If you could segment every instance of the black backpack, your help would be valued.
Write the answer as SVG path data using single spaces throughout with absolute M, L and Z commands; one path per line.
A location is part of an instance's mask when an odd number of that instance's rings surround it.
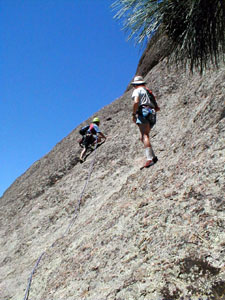
M 152 105 L 154 109 L 158 107 L 158 105 L 156 101 L 155 97 L 152 92 L 152 91 L 145 87 L 146 93 L 147 91 L 148 98 L 149 98 Z
M 83 127 L 79 130 L 79 132 L 81 135 L 85 135 L 88 129 L 89 129 L 89 125 L 87 125 Z

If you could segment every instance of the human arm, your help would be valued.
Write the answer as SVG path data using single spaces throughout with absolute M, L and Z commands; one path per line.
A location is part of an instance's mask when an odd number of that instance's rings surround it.
M 139 96 L 135 96 L 134 98 L 133 109 L 132 118 L 133 116 L 133 122 L 136 123 L 137 117 L 136 116 L 139 104 Z
M 105 140 L 106 140 L 106 136 L 101 132 L 99 132 L 98 135 Z

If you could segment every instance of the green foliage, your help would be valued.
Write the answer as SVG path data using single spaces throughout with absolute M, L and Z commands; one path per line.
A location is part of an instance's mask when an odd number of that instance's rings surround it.
M 158 0 L 118 0 L 112 5 L 113 9 L 118 10 L 115 16 L 115 18 L 119 19 L 124 18 L 124 25 L 123 29 L 129 32 L 128 39 L 135 38 L 137 43 L 143 43 L 144 40 L 152 35 L 157 29 L 159 25 L 162 21 L 162 16 L 160 13 L 160 4 Z
M 137 43 L 141 43 L 152 36 L 160 25 L 160 30 L 170 38 L 172 47 L 170 58 L 178 63 L 182 63 L 189 66 L 191 70 L 198 69 L 201 73 L 206 69 L 210 62 L 217 66 L 220 56 L 224 61 L 225 45 L 225 0 L 135 0 L 118 0 L 113 4 L 113 8 L 117 10 L 115 18 L 119 19 L 123 18 L 124 22 L 124 29 L 129 31 L 129 38 L 135 38 Z

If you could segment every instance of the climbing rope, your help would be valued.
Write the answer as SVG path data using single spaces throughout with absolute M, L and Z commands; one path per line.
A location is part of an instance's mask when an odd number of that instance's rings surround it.
M 78 203 L 77 207 L 76 207 L 71 220 L 67 228 L 61 238 L 64 238 L 68 233 L 70 229 L 74 223 L 79 211 L 80 211 L 81 202 L 86 188 L 90 179 L 91 173 L 92 173 L 96 157 L 97 142 L 97 138 L 96 137 L 96 142 L 94 150 L 94 156 L 89 168 L 88 176 L 84 186 L 81 192 Z M 28 300 L 29 298 L 29 294 L 33 277 L 34 274 L 38 267 L 38 266 L 44 255 L 46 255 L 46 251 L 44 251 L 39 257 L 32 271 L 28 280 L 28 285 L 25 293 L 24 300 Z M 53 243 L 50 247 L 50 248 L 54 247 L 55 243 L 54 241 Z
M 77 214 L 80 210 L 81 203 L 83 196 L 84 193 L 89 181 L 91 174 L 93 170 L 94 165 L 96 156 L 97 143 L 97 139 L 96 137 L 96 142 L 94 150 L 94 156 L 90 166 L 88 176 L 84 186 L 81 192 L 80 197 L 78 203 L 78 205 L 74 212 L 72 219 L 65 232 L 63 235 L 63 238 L 68 233 L 71 227 L 74 223 L 77 216 Z

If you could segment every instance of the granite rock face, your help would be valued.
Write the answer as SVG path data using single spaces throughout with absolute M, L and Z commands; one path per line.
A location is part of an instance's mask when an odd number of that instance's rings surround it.
M 225 146 L 225 68 L 209 71 L 201 77 L 197 74 L 189 75 L 172 67 L 167 68 L 165 61 L 161 61 L 152 68 L 145 78 L 156 96 L 161 110 L 158 114 L 157 124 L 151 132 L 151 142 L 159 160 L 153 167 L 140 171 L 140 167 L 145 161 L 144 149 L 139 139 L 138 129 L 131 120 L 132 104 L 130 89 L 111 104 L 96 113 L 102 121 L 101 127 L 108 140 L 88 157 L 85 163 L 80 164 L 78 160 L 80 149 L 77 141 L 79 137 L 79 128 L 90 121 L 93 116 L 73 131 L 54 147 L 52 151 L 34 164 L 8 189 L 0 200 L 0 245 L 1 249 L 0 266 L 0 300 L 14 300 L 23 299 L 27 285 L 27 281 L 39 256 L 45 253 L 33 277 L 29 298 L 35 300 L 84 300 L 111 300 L 196 299 L 225 299 L 225 182 L 224 178 Z M 94 158 L 95 159 L 91 175 L 90 168 Z M 79 200 L 82 204 L 77 211 Z M 88 177 L 89 181 L 83 193 Z

